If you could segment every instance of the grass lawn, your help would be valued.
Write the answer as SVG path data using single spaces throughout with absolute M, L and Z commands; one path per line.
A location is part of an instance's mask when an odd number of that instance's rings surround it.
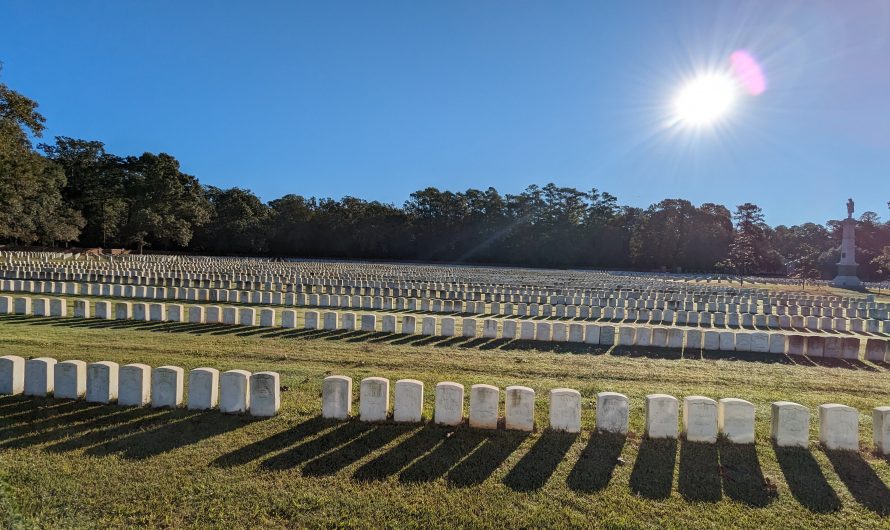
M 643 527 L 890 528 L 890 462 L 871 453 L 871 408 L 890 404 L 890 372 L 870 363 L 834 369 L 776 355 L 729 360 L 714 356 L 674 358 L 666 352 L 635 351 L 575 353 L 492 342 L 364 333 L 281 331 L 260 333 L 253 329 L 179 324 L 53 320 L 0 316 L 0 354 L 177 366 L 279 371 L 284 386 L 281 415 L 267 420 L 182 410 L 162 411 L 18 397 L 0 397 L 0 527 L 55 527 L 204 526 L 208 527 L 381 526 L 535 527 L 546 526 Z M 510 432 L 319 420 L 321 380 L 328 373 L 352 376 L 357 405 L 358 382 L 362 377 L 415 378 L 426 383 L 425 416 L 431 417 L 435 382 L 450 380 L 465 384 L 524 385 L 536 389 L 538 431 L 530 435 Z M 650 393 L 744 398 L 757 405 L 757 446 L 642 440 L 643 396 Z M 769 441 L 769 403 L 778 400 L 792 400 L 811 407 L 811 439 L 817 439 L 817 405 L 836 401 L 860 409 L 861 453 L 830 453 L 813 443 L 808 450 L 777 450 Z M 591 434 L 596 392 L 619 391 L 631 397 L 631 433 L 628 438 Z M 582 391 L 584 433 L 578 436 L 546 432 L 549 389 L 570 387 Z

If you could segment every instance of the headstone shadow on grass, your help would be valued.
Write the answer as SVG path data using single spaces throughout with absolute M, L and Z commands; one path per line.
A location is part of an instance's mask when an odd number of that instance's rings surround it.
M 124 459 L 146 459 L 203 441 L 239 428 L 252 421 L 263 421 L 244 415 L 228 415 L 213 411 L 196 412 L 179 409 L 170 411 L 161 419 L 168 420 L 156 427 L 145 430 L 100 446 L 87 452 L 97 453 L 102 451 L 119 452 Z
M 143 429 L 162 424 L 168 420 L 167 411 L 142 407 L 122 408 L 109 405 L 104 408 L 120 411 L 118 413 L 96 418 L 88 424 L 84 425 L 75 432 L 68 432 L 67 435 L 76 434 L 47 447 L 48 451 L 59 453 L 81 449 L 93 450 L 99 456 L 104 455 L 100 446 L 111 443 L 115 439 L 136 433 Z
M 857 502 L 872 511 L 883 516 L 890 515 L 890 490 L 859 452 L 853 451 L 825 451 L 835 471 Z
M 275 452 L 291 447 L 300 442 L 317 435 L 330 426 L 340 424 L 337 420 L 324 419 L 320 416 L 314 416 L 297 425 L 263 439 L 251 443 L 220 456 L 213 461 L 212 465 L 220 467 L 232 467 L 246 464 Z
M 718 502 L 722 497 L 722 489 L 720 475 L 717 444 L 713 443 L 690 442 L 683 439 L 680 444 L 680 459 L 678 477 L 678 491 L 685 500 L 693 501 Z
M 532 491 L 542 488 L 550 478 L 571 447 L 579 439 L 577 434 L 554 432 L 543 432 L 535 443 L 503 479 L 503 483 L 515 491 Z
M 567 485 L 571 490 L 590 493 L 602 490 L 608 486 L 626 441 L 626 436 L 621 434 L 593 432 L 586 447 L 582 451 L 579 457 L 567 478 Z
M 352 476 L 357 480 L 366 481 L 383 480 L 399 472 L 412 462 L 430 452 L 445 436 L 448 431 L 442 428 L 426 425 L 388 451 L 359 467 Z
M 468 487 L 482 483 L 517 449 L 528 436 L 528 433 L 517 431 L 491 431 L 484 433 L 484 442 L 471 454 L 448 472 L 447 479 L 450 485 L 460 487 Z
M 272 456 L 262 461 L 260 465 L 264 469 L 274 471 L 288 470 L 297 467 L 347 443 L 373 429 L 374 425 L 353 420 L 343 423 L 337 427 L 319 436 L 290 448 L 281 453 Z
M 734 444 L 720 440 L 718 447 L 721 475 L 724 493 L 730 498 L 753 507 L 762 508 L 771 503 L 776 497 L 776 493 L 766 481 L 761 468 L 754 444 Z
M 355 462 L 384 447 L 399 437 L 416 428 L 410 425 L 386 424 L 380 424 L 371 427 L 370 431 L 365 435 L 355 438 L 344 445 L 311 461 L 304 466 L 302 471 L 305 476 L 323 476 L 332 475 Z
M 798 502 L 810 511 L 818 513 L 829 513 L 839 510 L 841 506 L 839 498 L 827 481 L 819 465 L 808 448 L 796 447 L 778 447 L 774 442 L 773 447 L 779 464 L 791 493 Z
M 447 431 L 445 435 L 434 449 L 402 471 L 399 476 L 399 480 L 404 483 L 412 483 L 431 482 L 443 476 L 454 466 L 473 451 L 478 446 L 484 442 L 485 437 L 480 431 L 463 428 L 458 428 L 453 431 Z
M 630 478 L 630 487 L 633 492 L 648 499 L 664 499 L 670 496 L 673 484 L 673 478 L 676 461 L 677 445 L 677 439 L 656 439 L 644 438 L 639 447 Z

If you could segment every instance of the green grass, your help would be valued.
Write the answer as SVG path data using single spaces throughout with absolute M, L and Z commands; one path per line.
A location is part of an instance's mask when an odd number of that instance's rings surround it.
M 885 368 L 866 363 L 835 369 L 777 356 L 671 358 L 676 352 L 583 350 L 581 354 L 560 346 L 361 333 L 286 331 L 177 324 L 59 320 L 0 316 L 0 354 L 125 362 L 279 371 L 284 386 L 281 415 L 267 421 L 210 412 L 162 411 L 15 397 L 0 398 L 0 527 L 127 527 L 136 525 L 180 527 L 409 526 L 538 527 L 543 526 L 654 527 L 869 528 L 890 526 L 889 461 L 871 454 L 871 407 L 890 404 L 890 376 Z M 432 416 L 433 384 L 447 379 L 464 384 L 524 385 L 536 389 L 538 431 L 530 435 L 511 432 L 329 421 L 319 420 L 321 380 L 330 373 L 352 376 L 355 393 L 362 377 L 414 378 L 426 382 L 425 416 Z M 741 397 L 757 404 L 757 446 L 710 445 L 647 441 L 641 438 L 643 395 L 656 392 L 682 396 Z M 829 453 L 813 443 L 809 450 L 777 450 L 769 442 L 769 403 L 787 399 L 809 406 L 813 415 L 811 438 L 817 439 L 816 406 L 837 401 L 860 409 L 861 453 Z M 619 391 L 631 397 L 631 434 L 626 438 L 591 434 L 596 392 Z M 579 437 L 547 432 L 548 390 L 559 386 L 582 391 L 584 432 Z

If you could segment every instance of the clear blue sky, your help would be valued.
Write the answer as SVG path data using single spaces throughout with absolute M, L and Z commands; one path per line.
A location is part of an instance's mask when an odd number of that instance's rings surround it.
M 600 188 L 618 196 L 620 203 L 643 207 L 667 197 L 734 205 L 749 201 L 762 205 L 770 224 L 823 221 L 844 216 L 847 196 L 855 197 L 858 213 L 871 209 L 887 219 L 890 196 L 890 2 L 865 0 L 820 2 L 538 1 L 346 1 L 318 2 L 130 1 L 67 1 L 0 0 L 2 81 L 38 101 L 47 119 L 48 134 L 102 140 L 110 151 L 121 155 L 163 151 L 177 156 L 185 170 L 211 185 L 248 187 L 267 201 L 288 193 L 336 197 L 349 195 L 401 204 L 411 191 L 429 186 L 455 190 L 492 187 L 515 194 L 531 183 Z M 725 67 L 731 51 L 746 49 L 760 61 L 769 86 L 764 94 L 746 97 L 716 129 L 696 131 L 665 125 L 672 99 L 685 79 L 706 68 Z

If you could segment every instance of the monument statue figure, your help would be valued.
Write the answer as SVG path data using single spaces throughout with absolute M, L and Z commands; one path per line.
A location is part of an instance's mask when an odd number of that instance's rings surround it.
M 837 265 L 837 275 L 833 282 L 834 287 L 860 289 L 862 285 L 860 280 L 857 275 L 857 271 L 858 265 L 855 260 L 856 251 L 855 236 L 855 232 L 856 222 L 853 218 L 854 208 L 854 201 L 850 197 L 847 202 L 847 209 L 848 217 L 841 222 L 842 232 L 842 240 L 840 248 L 840 259 Z

